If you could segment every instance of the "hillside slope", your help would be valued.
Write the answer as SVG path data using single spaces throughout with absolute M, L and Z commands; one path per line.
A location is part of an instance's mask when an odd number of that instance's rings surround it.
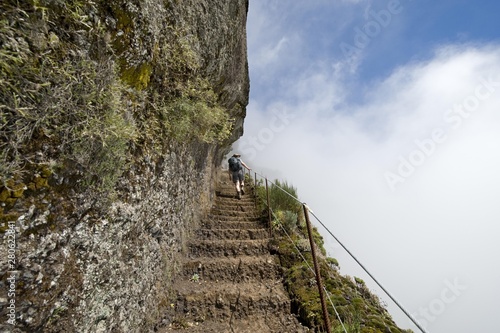
M 300 322 L 317 332 L 326 332 L 323 313 L 312 256 L 312 250 L 309 238 L 305 212 L 312 216 L 307 207 L 298 199 L 297 189 L 287 182 L 276 180 L 269 187 L 261 185 L 257 186 L 261 210 L 268 211 L 267 201 L 271 208 L 273 235 L 270 246 L 277 255 L 282 269 L 283 282 L 292 301 L 292 311 L 297 315 Z M 325 292 L 326 309 L 328 313 L 332 332 L 367 333 L 408 333 L 412 331 L 401 328 L 395 323 L 383 302 L 366 285 L 362 279 L 341 274 L 338 261 L 334 258 L 328 257 L 324 245 L 324 240 L 316 227 L 311 226 L 311 234 L 314 245 L 319 272 Z M 257 183 L 263 184 L 262 178 Z

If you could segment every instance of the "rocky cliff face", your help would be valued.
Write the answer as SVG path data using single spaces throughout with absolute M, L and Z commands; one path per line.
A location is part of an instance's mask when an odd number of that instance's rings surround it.
M 2 319 L 0 329 L 15 332 L 151 332 L 171 302 L 171 278 L 178 269 L 177 256 L 185 251 L 187 238 L 207 209 L 216 168 L 234 140 L 241 135 L 249 87 L 246 54 L 245 27 L 248 1 L 242 0 L 169 0 L 63 1 L 55 0 L 21 1 L 6 0 L 0 4 L 0 106 L 0 208 L 2 247 L 0 298 Z

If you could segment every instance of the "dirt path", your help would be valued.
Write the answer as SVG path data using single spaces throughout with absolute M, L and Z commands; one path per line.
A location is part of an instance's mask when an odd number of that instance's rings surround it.
M 166 332 L 177 330 L 186 332 L 221 333 L 300 333 L 309 331 L 300 325 L 290 311 L 290 299 L 283 287 L 281 279 L 281 268 L 276 262 L 277 258 L 271 255 L 268 248 L 269 234 L 261 215 L 256 209 L 254 193 L 246 193 L 240 201 L 235 196 L 235 190 L 227 178 L 227 173 L 222 173 L 215 202 L 209 215 L 189 246 L 189 257 L 184 266 L 182 279 L 176 282 L 174 287 L 178 294 L 176 308 L 176 325 L 167 328 Z

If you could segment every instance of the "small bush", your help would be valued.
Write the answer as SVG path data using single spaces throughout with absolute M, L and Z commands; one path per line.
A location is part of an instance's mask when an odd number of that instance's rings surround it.
M 337 259 L 329 257 L 328 257 L 325 259 L 329 267 L 335 270 L 341 269 L 340 268 L 339 264 L 337 260 Z
M 20 179 L 28 166 L 38 159 L 38 163 L 46 163 L 51 159 L 57 159 L 59 166 L 75 165 L 84 178 L 84 184 L 96 185 L 105 191 L 109 190 L 123 170 L 127 158 L 128 144 L 135 139 L 135 124 L 123 96 L 126 90 L 117 76 L 117 70 L 112 60 L 100 61 L 91 57 L 87 50 L 78 49 L 71 39 L 56 29 L 47 33 L 47 27 L 52 24 L 48 19 L 57 17 L 74 30 L 74 36 L 84 39 L 90 27 L 87 16 L 82 13 L 85 3 L 77 4 L 52 3 L 53 8 L 37 7 L 22 9 L 16 6 L 5 7 L 0 20 L 0 98 L 1 102 L 0 131 L 0 181 L 4 184 L 10 179 Z M 104 38 L 96 32 L 95 39 Z
M 197 97 L 182 97 L 175 99 L 167 105 L 165 110 L 166 126 L 171 137 L 176 139 L 181 142 L 193 140 L 194 139 L 205 143 L 221 142 L 230 136 L 232 128 L 232 123 L 226 111 L 215 102 Z
M 302 205 L 296 198 L 298 197 L 297 193 L 297 189 L 290 184 L 286 181 L 275 180 L 273 185 L 271 185 L 269 189 L 270 195 L 270 200 L 271 206 L 274 210 L 278 210 L 289 211 L 293 213 L 298 214 L 302 209 Z
M 275 213 L 275 228 L 280 228 L 279 224 L 280 225 L 288 232 L 292 232 L 296 230 L 297 229 L 298 217 L 297 213 L 296 213 L 289 211 L 282 211 L 280 210 Z

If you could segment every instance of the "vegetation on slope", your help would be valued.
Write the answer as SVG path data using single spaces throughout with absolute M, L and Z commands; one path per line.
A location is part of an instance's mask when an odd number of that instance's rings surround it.
M 284 270 L 284 277 L 285 285 L 290 295 L 294 309 L 303 323 L 318 332 L 325 331 L 321 304 L 314 273 L 312 269 L 313 265 L 310 244 L 308 239 L 302 203 L 294 199 L 298 197 L 296 188 L 286 182 L 276 181 L 269 187 L 270 203 L 273 213 L 274 245 Z M 318 249 L 320 270 L 324 286 L 328 292 L 342 322 L 349 333 L 384 333 L 388 332 L 397 333 L 412 332 L 397 327 L 381 300 L 369 290 L 363 280 L 341 275 L 339 271 L 339 265 L 336 259 L 327 257 L 323 239 L 316 228 L 313 228 L 313 238 Z M 327 301 L 327 305 L 332 325 L 332 332 L 345 332 L 331 304 Z M 261 185 L 257 187 L 262 209 L 268 209 L 264 206 L 267 201 L 265 188 Z

